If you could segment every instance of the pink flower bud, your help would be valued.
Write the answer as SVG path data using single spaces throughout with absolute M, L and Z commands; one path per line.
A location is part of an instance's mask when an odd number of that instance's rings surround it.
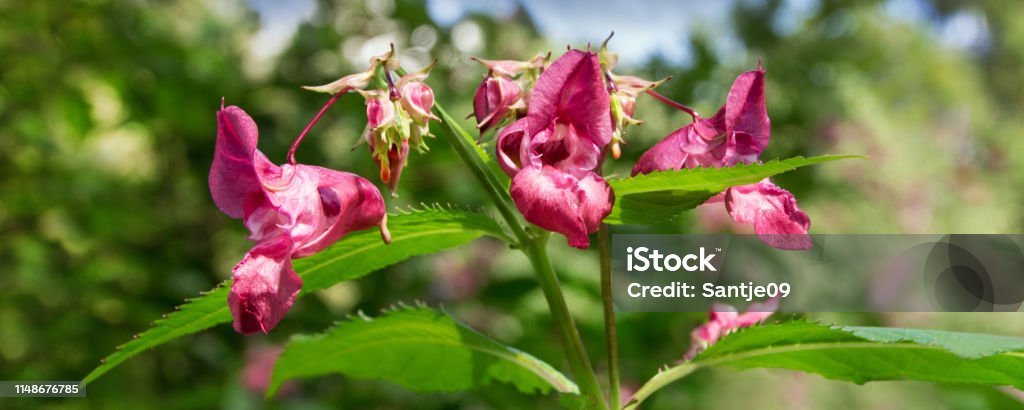
M 370 92 L 366 100 L 366 112 L 369 128 L 375 130 L 393 123 L 395 116 L 393 103 L 388 99 L 386 94 L 378 92 Z
M 401 97 L 401 105 L 410 115 L 415 123 L 425 125 L 431 119 L 436 119 L 431 112 L 434 101 L 434 95 L 431 88 L 423 82 L 416 81 L 406 83 L 401 86 L 399 90 Z
M 500 123 L 509 112 L 509 108 L 519 100 L 521 88 L 514 80 L 501 76 L 486 77 L 474 93 L 473 103 L 474 107 L 474 113 L 477 123 L 477 128 L 483 133 Z

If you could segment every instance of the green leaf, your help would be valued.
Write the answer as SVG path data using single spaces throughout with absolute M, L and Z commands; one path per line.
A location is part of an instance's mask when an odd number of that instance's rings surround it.
M 416 391 L 446 392 L 466 390 L 487 385 L 494 381 L 511 384 L 524 393 L 547 392 L 553 389 L 562 393 L 579 394 L 577 386 L 554 368 L 532 356 L 497 342 L 456 321 L 446 314 L 427 308 L 402 307 L 375 319 L 363 317 L 340 323 L 322 334 L 294 336 L 276 362 L 267 395 L 272 396 L 284 381 L 289 379 L 338 373 L 358 379 L 384 379 Z
M 859 158 L 859 156 L 839 156 L 795 157 L 784 160 L 774 160 L 759 164 L 742 164 L 726 168 L 702 168 L 655 172 L 650 174 L 608 181 L 617 199 L 610 214 L 604 221 L 610 224 L 652 224 L 672 219 L 682 212 L 692 209 L 701 204 L 711 197 L 733 186 L 755 183 L 763 179 L 804 166 L 848 158 Z
M 389 246 L 383 243 L 377 230 L 368 230 L 353 232 L 327 249 L 311 256 L 293 261 L 294 268 L 303 281 L 303 288 L 298 297 L 323 289 L 340 282 L 354 279 L 417 255 L 430 254 L 466 243 L 484 235 L 509 240 L 498 224 L 488 216 L 474 212 L 431 208 L 389 216 L 388 224 L 393 241 Z M 126 360 L 144 351 L 183 336 L 201 331 L 219 324 L 233 321 L 226 301 L 231 282 L 230 279 L 211 291 L 189 301 L 154 323 L 152 327 L 121 346 L 83 379 L 83 383 L 90 383 Z
M 835 327 L 803 321 L 793 321 L 785 323 L 755 326 L 727 336 L 691 361 L 662 371 L 644 385 L 627 408 L 633 408 L 652 393 L 700 368 L 724 365 L 740 369 L 759 368 L 782 368 L 819 374 L 827 378 L 862 383 L 881 380 L 912 380 L 945 383 L 960 383 L 994 385 L 1009 385 L 1024 389 L 1024 338 L 1016 337 L 916 329 L 861 327 Z

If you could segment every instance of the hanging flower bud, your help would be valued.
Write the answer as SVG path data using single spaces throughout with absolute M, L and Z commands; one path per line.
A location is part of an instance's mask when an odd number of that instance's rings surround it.
M 435 63 L 416 72 L 407 74 L 395 81 L 395 71 L 401 71 L 393 43 L 388 52 L 370 59 L 370 67 L 364 72 L 348 75 L 326 85 L 304 88 L 315 91 L 337 94 L 355 90 L 365 98 L 366 105 L 367 125 L 359 142 L 368 144 L 373 158 L 380 168 L 380 176 L 394 197 L 402 169 L 406 165 L 410 146 L 415 146 L 420 152 L 428 150 L 422 138 L 430 135 L 429 120 L 440 120 L 432 114 L 434 95 L 432 90 L 424 81 Z
M 399 177 L 407 160 L 410 134 L 410 118 L 398 101 L 392 101 L 389 92 L 381 90 L 360 91 L 366 100 L 367 125 L 362 138 L 368 145 L 374 160 L 380 168 L 380 175 L 381 181 L 387 184 L 394 197 Z
M 486 60 L 473 57 L 473 59 L 488 68 L 488 73 L 474 93 L 474 116 L 477 122 L 477 127 L 481 134 L 501 124 L 507 119 L 514 120 L 527 112 L 530 92 L 550 56 L 549 53 L 538 55 L 527 61 L 503 60 Z
M 386 94 L 380 91 L 376 90 L 362 93 L 366 99 L 367 129 L 376 133 L 382 131 L 383 128 L 393 123 L 395 115 L 394 105 L 388 98 Z
M 639 125 L 644 122 L 634 118 L 636 106 L 636 97 L 660 85 L 670 79 L 670 76 L 658 81 L 649 81 L 633 76 L 622 76 L 614 75 L 611 71 L 618 62 L 618 54 L 608 50 L 607 45 L 614 33 L 612 33 L 604 42 L 598 55 L 610 96 L 611 102 L 612 139 L 610 145 L 610 151 L 614 159 L 618 159 L 621 154 L 620 144 L 625 144 L 623 136 L 626 127 L 630 125 Z
M 432 89 L 424 82 L 436 61 L 417 72 L 405 75 L 398 81 L 397 86 L 398 95 L 401 107 L 405 112 L 407 117 L 411 120 L 409 137 L 412 141 L 412 145 L 419 151 L 426 151 L 428 148 L 422 138 L 430 135 L 429 120 L 441 120 L 432 113 L 434 101 L 434 95 Z
M 432 114 L 431 110 L 434 103 L 434 95 L 431 88 L 422 82 L 410 82 L 401 86 L 399 89 L 401 96 L 401 105 L 407 111 L 414 122 L 421 123 L 426 123 L 431 119 L 438 118 Z
M 511 106 L 520 100 L 521 89 L 515 81 L 503 76 L 485 77 L 473 96 L 474 114 L 479 132 L 483 133 L 502 122 L 508 114 Z

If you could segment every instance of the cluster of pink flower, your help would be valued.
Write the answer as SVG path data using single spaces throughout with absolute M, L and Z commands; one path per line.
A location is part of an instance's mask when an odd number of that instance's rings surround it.
M 589 247 L 588 235 L 595 232 L 612 207 L 615 195 L 598 172 L 606 151 L 618 159 L 624 130 L 628 125 L 641 123 L 634 118 L 637 97 L 646 92 L 665 99 L 651 90 L 666 80 L 656 82 L 611 73 L 616 57 L 603 46 L 601 52 L 570 50 L 545 68 L 543 55 L 526 62 L 479 60 L 490 69 L 474 96 L 475 114 L 480 132 L 507 123 L 498 133 L 496 146 L 498 163 L 512 179 L 511 194 L 518 208 L 528 221 L 545 229 L 566 235 L 571 246 L 582 248 Z M 703 167 L 723 167 L 756 162 L 769 141 L 770 125 L 765 102 L 764 70 L 759 68 L 739 75 L 730 91 L 727 101 L 712 118 L 702 118 L 684 106 L 669 102 L 689 112 L 694 118 L 692 123 L 672 133 L 641 156 L 633 170 L 634 175 L 663 170 Z M 794 196 L 766 179 L 755 184 L 734 187 L 711 199 L 707 203 L 724 202 L 730 214 L 737 222 L 753 224 L 755 231 L 764 242 L 781 249 L 806 249 L 812 245 L 807 233 L 811 220 L 798 207 Z
M 371 182 L 352 174 L 296 163 L 294 152 L 311 127 L 340 96 L 354 90 L 365 97 L 367 125 L 360 141 L 366 142 L 380 170 L 380 178 L 394 194 L 411 146 L 425 151 L 434 100 L 432 89 L 424 83 L 431 67 L 393 79 L 400 66 L 393 50 L 371 59 L 369 69 L 311 89 L 334 95 L 295 140 L 285 165 L 274 165 L 257 148 L 257 126 L 238 106 L 220 109 L 216 150 L 209 178 L 210 191 L 218 208 L 230 217 L 243 220 L 255 245 L 233 269 L 234 279 L 229 298 L 235 329 L 240 333 L 269 332 L 290 308 L 303 283 L 291 267 L 291 260 L 319 252 L 352 231 L 379 226 L 385 242 L 389 242 L 383 198 Z M 477 60 L 490 70 L 473 97 L 474 114 L 481 132 L 500 127 L 496 146 L 499 165 L 512 178 L 510 193 L 517 207 L 530 223 L 566 236 L 571 247 L 588 248 L 589 239 L 612 209 L 614 193 L 599 172 L 606 152 L 618 159 L 625 127 L 642 122 L 634 118 L 637 96 L 646 93 L 663 98 L 651 90 L 666 80 L 654 82 L 612 73 L 617 57 L 603 46 L 600 53 L 572 49 L 548 65 L 549 55 L 539 55 L 526 62 Z M 688 108 L 669 102 L 691 113 L 695 121 L 671 134 L 641 156 L 632 174 L 696 167 L 719 167 L 756 162 L 768 142 L 770 125 L 765 106 L 764 71 L 759 68 L 742 74 L 732 86 L 726 103 L 712 118 L 704 119 Z M 797 206 L 792 194 L 766 181 L 732 188 L 708 202 L 725 202 L 729 212 L 738 222 L 753 223 L 756 232 L 767 244 L 784 249 L 803 249 L 811 246 L 807 233 L 809 219 Z

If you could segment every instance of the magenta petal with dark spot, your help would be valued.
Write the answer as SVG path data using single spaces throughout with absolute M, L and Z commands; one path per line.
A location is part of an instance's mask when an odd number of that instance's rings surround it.
M 382 225 L 385 211 L 383 199 L 378 189 L 368 180 L 353 174 L 319 167 L 300 165 L 311 170 L 319 175 L 318 195 L 324 218 L 322 222 L 308 239 L 294 250 L 293 257 L 298 258 L 314 254 L 328 247 L 350 232 Z
M 290 308 L 303 282 L 292 268 L 291 259 L 307 256 L 324 249 L 351 231 L 379 225 L 387 241 L 383 199 L 377 189 L 368 181 L 355 175 L 301 164 L 275 165 L 256 148 L 258 137 L 255 122 L 238 107 L 228 107 L 218 112 L 218 142 L 210 177 L 211 193 L 218 207 L 231 217 L 242 218 L 256 244 L 233 269 L 234 279 L 228 301 L 235 320 L 234 327 L 239 333 L 267 332 L 273 328 Z

